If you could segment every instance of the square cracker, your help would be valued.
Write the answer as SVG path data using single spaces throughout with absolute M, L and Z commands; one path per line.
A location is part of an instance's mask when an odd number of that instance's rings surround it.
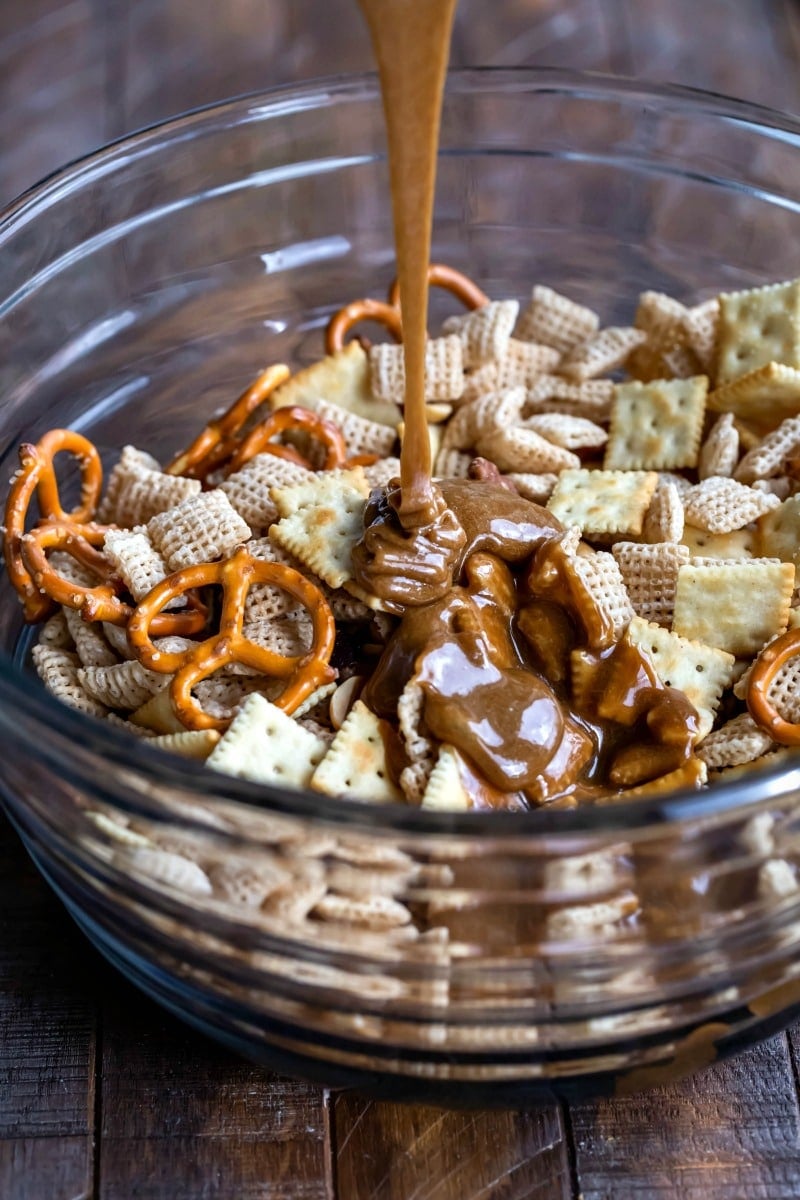
M 800 564 L 800 493 L 788 498 L 773 511 L 767 514 L 758 524 L 756 537 L 760 555 L 777 558 L 784 562 L 792 562 L 796 565 Z
M 269 531 L 270 539 L 291 554 L 332 587 L 337 589 L 352 578 L 351 551 L 363 533 L 363 514 L 370 490 L 361 467 L 353 469 L 319 473 L 297 484 L 272 490 L 272 497 L 281 518 Z
M 660 680 L 667 686 L 675 687 L 684 693 L 697 710 L 700 719 L 698 741 L 707 735 L 713 726 L 714 716 L 724 689 L 731 684 L 735 662 L 733 655 L 710 645 L 689 639 L 638 617 L 633 618 L 625 635 L 630 642 L 641 650 L 651 662 Z
M 759 550 L 757 529 L 751 526 L 728 533 L 716 534 L 685 524 L 681 539 L 681 543 L 689 548 L 692 557 L 723 559 L 740 559 L 745 560 L 763 556 L 763 552 Z
M 664 470 L 697 466 L 708 387 L 707 376 L 695 376 L 689 379 L 657 380 L 645 383 L 635 381 L 618 385 L 611 411 L 611 420 L 604 465 L 608 469 L 631 469 Z
M 796 280 L 721 295 L 717 333 L 717 364 L 716 375 L 718 383 L 726 383 L 773 362 L 800 369 L 800 281 Z
M 380 719 L 359 699 L 350 711 L 311 780 L 311 787 L 330 796 L 345 796 L 374 803 L 404 803 L 403 794 L 391 779 Z
M 682 636 L 695 639 L 738 656 L 751 656 L 759 651 L 768 640 L 786 628 L 794 583 L 795 569 L 793 564 L 761 559 L 731 561 L 695 562 L 679 568 L 672 630 Z
M 594 535 L 617 534 L 639 535 L 652 497 L 658 483 L 657 472 L 574 469 L 561 471 L 557 484 L 547 504 L 549 511 L 566 525 L 577 524 L 589 539 Z
M 423 809 L 439 811 L 467 811 L 472 807 L 471 800 L 464 784 L 460 763 L 461 759 L 456 749 L 450 745 L 444 744 L 440 747 L 438 759 L 428 781 L 421 803 Z
M 714 411 L 732 413 L 749 424 L 757 435 L 770 432 L 786 418 L 800 414 L 800 369 L 774 362 L 769 363 L 717 388 L 708 395 L 708 407 Z M 741 426 L 737 425 L 741 438 L 743 431 Z M 746 449 L 750 449 L 742 437 Z
M 293 375 L 272 394 L 269 401 L 273 409 L 297 405 L 314 410 L 320 398 L 367 419 L 394 427 L 402 414 L 395 403 L 377 399 L 371 391 L 369 363 L 366 352 L 357 341 L 351 341 L 343 349 L 316 362 Z
M 327 750 L 327 742 L 306 729 L 258 693 L 253 693 L 245 700 L 230 726 L 206 760 L 208 766 L 227 774 L 277 786 L 306 787 L 316 767 Z

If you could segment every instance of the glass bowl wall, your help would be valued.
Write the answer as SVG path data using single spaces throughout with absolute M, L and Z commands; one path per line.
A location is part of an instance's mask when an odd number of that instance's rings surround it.
M 686 1072 L 786 1022 L 800 1006 L 800 905 L 794 883 L 800 772 L 793 763 L 698 794 L 583 811 L 451 816 L 349 804 L 251 786 L 158 753 L 53 702 L 24 668 L 25 633 L 5 577 L 0 592 L 0 780 L 8 811 L 37 862 L 83 928 L 122 970 L 184 1017 L 249 1055 L 327 1083 L 449 1103 L 524 1103 L 537 1096 L 629 1089 Z M 383 293 L 394 272 L 381 106 L 373 78 L 321 83 L 238 100 L 138 135 L 62 172 L 12 206 L 0 227 L 0 446 L 6 478 L 14 471 L 16 445 L 58 425 L 82 430 L 110 461 L 125 442 L 167 458 L 271 361 L 307 364 L 320 356 L 326 318 L 346 300 Z M 433 256 L 469 273 L 494 297 L 525 297 L 534 281 L 549 284 L 598 309 L 607 324 L 631 321 L 638 291 L 655 287 L 687 301 L 800 273 L 800 124 L 789 118 L 702 94 L 550 72 L 485 72 L 453 75 L 444 109 Z M 170 874 L 164 853 L 197 863 L 199 873 Z M 356 902 L 332 907 L 323 921 L 316 906 L 324 894 Z M 447 312 L 446 297 L 435 295 L 432 324 Z M 390 899 L 370 918 L 367 900 Z

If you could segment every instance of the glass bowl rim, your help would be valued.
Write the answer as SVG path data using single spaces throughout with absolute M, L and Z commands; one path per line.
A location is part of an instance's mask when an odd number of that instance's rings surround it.
M 133 739 L 109 723 L 107 727 L 53 698 L 32 675 L 17 666 L 12 656 L 0 649 L 0 704 L 67 744 L 74 740 L 109 764 L 145 778 L 150 785 L 192 791 L 198 798 L 232 801 L 264 811 L 389 833 L 506 838 L 614 833 L 736 814 L 745 816 L 748 810 L 800 787 L 800 765 L 780 764 L 702 791 L 682 789 L 670 793 L 571 809 L 540 808 L 524 811 L 433 812 L 401 805 L 380 805 L 325 796 L 309 791 L 285 791 L 206 769 L 203 764 L 149 748 L 146 739 Z M 379 100 L 378 75 L 372 72 L 318 78 L 287 84 L 204 105 L 134 131 L 64 165 L 30 187 L 0 211 L 0 251 L 19 225 L 57 202 L 62 195 L 114 170 L 117 160 L 182 137 L 236 115 L 267 121 L 290 113 L 355 100 Z M 800 146 L 800 118 L 776 109 L 712 92 L 668 83 L 651 84 L 631 77 L 547 67 L 464 67 L 448 72 L 447 94 L 509 93 L 545 93 L 649 104 L 750 127 L 754 132 Z

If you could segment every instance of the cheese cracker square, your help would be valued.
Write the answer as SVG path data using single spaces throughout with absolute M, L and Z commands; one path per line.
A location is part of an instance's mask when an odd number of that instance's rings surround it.
M 311 779 L 311 787 L 328 795 L 349 797 L 375 803 L 404 802 L 403 794 L 393 781 L 388 766 L 386 748 L 379 719 L 359 699 L 353 706 Z
M 756 435 L 770 432 L 786 418 L 800 414 L 800 370 L 793 367 L 773 362 L 769 363 L 717 388 L 708 395 L 708 407 L 717 412 L 730 412 L 751 425 Z M 752 448 L 746 443 L 742 426 L 737 424 L 744 449 Z
M 444 743 L 440 748 L 438 759 L 427 783 L 421 804 L 421 808 L 436 811 L 467 811 L 473 806 L 463 781 L 460 756 L 455 748 Z
M 777 558 L 784 562 L 793 562 L 797 564 L 800 559 L 800 495 L 795 495 L 788 498 L 773 511 L 767 514 L 759 523 L 756 536 L 760 555 Z
M 245 700 L 230 726 L 206 760 L 208 766 L 227 774 L 277 786 L 306 787 L 316 767 L 327 750 L 327 742 L 311 733 L 258 693 L 254 693 Z
M 306 481 L 288 487 L 272 489 L 272 498 L 282 519 L 269 530 L 270 539 L 303 563 L 333 588 L 338 588 L 352 578 L 351 554 L 353 548 L 363 534 L 363 516 L 369 489 L 362 468 L 346 471 L 335 471 L 316 474 Z
M 724 689 L 731 684 L 735 662 L 733 655 L 721 649 L 682 636 L 638 617 L 634 617 L 626 632 L 627 639 L 648 657 L 662 682 L 683 692 L 697 710 L 700 720 L 698 740 L 706 736 L 713 726 L 714 716 Z
M 611 421 L 604 463 L 606 469 L 666 470 L 696 466 L 701 439 L 708 387 L 707 376 L 696 376 L 685 380 L 656 380 L 646 383 L 635 381 L 618 385 L 611 411 Z
M 721 295 L 717 337 L 717 382 L 722 383 L 734 380 L 771 362 L 780 363 L 793 368 L 800 368 L 800 281 L 797 280 Z
M 546 506 L 564 525 L 577 524 L 586 536 L 614 534 L 639 535 L 652 497 L 658 483 L 657 472 L 574 469 L 561 471 L 557 484 Z
M 675 595 L 673 629 L 679 635 L 698 640 L 741 657 L 756 654 L 769 639 L 786 627 L 794 583 L 795 569 L 793 564 L 760 559 L 739 561 L 694 562 L 680 568 Z
M 377 398 L 371 390 L 368 355 L 357 341 L 351 341 L 343 349 L 316 362 L 292 376 L 271 395 L 270 402 L 273 409 L 295 405 L 316 410 L 317 402 L 322 399 L 367 419 L 394 427 L 400 418 L 400 410 L 394 402 Z

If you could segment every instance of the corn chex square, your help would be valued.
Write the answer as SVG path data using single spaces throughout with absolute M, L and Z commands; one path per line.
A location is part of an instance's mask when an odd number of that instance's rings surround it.
M 388 765 L 385 744 L 379 719 L 359 699 L 353 706 L 311 779 L 311 787 L 328 795 L 348 797 L 374 803 L 403 803 L 403 794 L 392 781 Z
M 757 725 L 748 712 L 733 718 L 718 729 L 711 732 L 698 749 L 698 756 L 706 763 L 709 768 L 718 770 L 733 766 L 743 765 L 753 761 L 775 746 L 770 737 Z
M 673 542 L 645 543 L 619 542 L 614 545 L 612 552 L 619 566 L 634 612 L 643 619 L 665 627 L 671 625 L 679 567 L 689 562 L 690 554 L 688 547 Z
M 262 453 L 254 456 L 239 470 L 231 474 L 219 485 L 219 489 L 227 496 L 230 503 L 253 531 L 266 530 L 277 517 L 277 510 L 271 497 L 271 487 L 286 486 L 300 482 L 311 474 L 307 468 L 269 453 Z
M 721 295 L 717 339 L 717 381 L 723 383 L 734 380 L 771 362 L 780 363 L 793 368 L 800 368 L 800 281 L 793 281 Z
M 696 639 L 740 657 L 753 656 L 772 637 L 786 628 L 794 583 L 795 571 L 793 564 L 760 559 L 731 561 L 694 562 L 679 568 L 672 625 L 674 632 L 684 637 Z
M 336 589 L 352 578 L 351 554 L 353 548 L 363 534 L 363 516 L 369 489 L 362 468 L 317 473 L 309 480 L 289 487 L 273 489 L 272 496 L 281 518 L 269 531 L 271 541 L 290 553 L 332 587 Z
M 683 304 L 663 293 L 648 290 L 640 295 L 634 322 L 635 327 L 645 332 L 647 340 L 632 353 L 628 361 L 627 368 L 633 377 L 643 382 L 667 378 L 665 355 L 688 340 L 683 322 L 687 312 Z
M 780 507 L 780 501 L 777 496 L 747 486 L 727 477 L 716 476 L 704 480 L 687 491 L 683 498 L 686 522 L 694 527 L 713 533 L 729 533 L 745 527 L 771 511 Z
M 443 331 L 447 334 L 457 334 L 462 343 L 464 369 L 479 367 L 487 362 L 501 359 L 505 356 L 520 306 L 516 300 L 492 301 L 467 314 L 448 318 L 443 324 Z
M 716 421 L 709 432 L 701 448 L 698 460 L 698 476 L 700 480 L 715 476 L 731 476 L 735 474 L 739 455 L 740 438 L 731 413 L 724 413 Z M 742 482 L 750 482 L 743 478 Z
M 539 343 L 552 347 L 560 354 L 568 353 L 575 345 L 586 340 L 599 328 L 599 317 L 593 310 L 579 304 L 549 287 L 537 284 L 532 290 L 531 300 L 519 319 L 514 335 L 520 340 Z
M 580 458 L 570 450 L 564 448 L 532 429 L 519 427 L 497 429 L 478 438 L 475 447 L 478 454 L 490 460 L 502 471 L 541 473 L 556 472 L 580 466 Z
M 316 411 L 317 402 L 322 399 L 365 418 L 394 427 L 401 416 L 397 403 L 376 398 L 371 389 L 368 355 L 357 341 L 351 341 L 343 349 L 312 364 L 293 375 L 270 396 L 270 403 L 273 409 L 296 405 Z
M 206 761 L 208 766 L 230 775 L 272 785 L 302 788 L 307 786 L 316 767 L 327 749 L 327 743 L 310 732 L 258 693 L 253 693 L 244 701 L 229 727 Z
M 701 439 L 708 386 L 708 380 L 704 375 L 685 380 L 657 380 L 646 383 L 636 381 L 617 385 L 615 397 L 611 410 L 611 420 L 604 462 L 605 469 L 642 469 L 667 470 L 696 466 Z
M 560 361 L 560 353 L 551 347 L 534 342 L 523 341 L 516 338 L 510 338 L 504 357 L 496 362 L 496 388 L 503 388 L 518 386 L 530 387 L 543 373 L 552 371 Z
M 526 416 L 537 413 L 562 413 L 604 422 L 609 419 L 616 386 L 611 379 L 591 379 L 579 383 L 571 382 L 560 376 L 545 374 L 538 377 L 528 389 L 524 412 Z
M 629 355 L 646 340 L 646 335 L 643 331 L 629 327 L 607 327 L 600 330 L 585 341 L 575 346 L 562 361 L 558 371 L 571 379 L 581 382 L 606 374 L 624 365 Z
M 732 412 L 740 420 L 748 423 L 757 438 L 775 428 L 783 419 L 800 414 L 800 369 L 774 362 L 770 362 L 716 388 L 708 397 L 708 405 L 711 410 L 722 412 Z M 745 448 L 750 449 L 744 439 L 745 429 L 741 424 L 737 424 Z
M 734 472 L 734 477 L 741 482 L 751 483 L 759 479 L 766 479 L 781 474 L 785 469 L 788 460 L 800 452 L 800 417 L 790 417 L 785 420 L 758 445 L 747 452 Z
M 684 692 L 697 711 L 700 719 L 698 741 L 702 740 L 711 730 L 722 693 L 732 683 L 735 660 L 733 655 L 723 650 L 665 629 L 636 616 L 629 624 L 626 634 L 627 639 L 648 657 L 662 683 Z
M 547 505 L 548 510 L 566 525 L 574 524 L 580 527 L 584 535 L 591 539 L 593 535 L 640 535 L 645 516 L 658 482 L 657 472 L 576 469 L 562 471 Z
M 441 338 L 428 339 L 425 350 L 425 398 L 427 402 L 458 400 L 464 391 L 463 355 L 463 345 L 460 337 L 454 333 Z M 377 399 L 403 406 L 405 394 L 404 346 L 388 343 L 380 343 L 370 347 L 368 352 L 372 390 Z

